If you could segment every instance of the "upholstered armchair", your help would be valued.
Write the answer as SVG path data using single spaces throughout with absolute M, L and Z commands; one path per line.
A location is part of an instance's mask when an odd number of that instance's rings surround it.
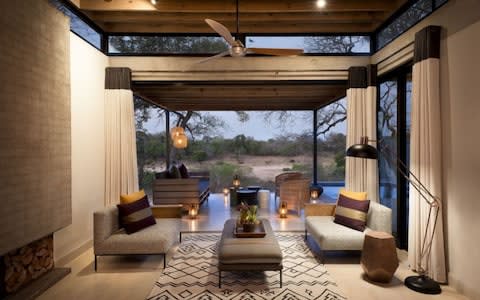
M 287 180 L 294 179 L 301 179 L 303 176 L 303 174 L 299 172 L 287 172 L 279 174 L 275 178 L 275 204 L 277 200 L 277 196 L 279 195 L 280 189 L 280 185 Z
M 280 189 L 279 193 L 281 202 L 285 202 L 287 204 L 287 208 L 293 206 L 299 216 L 301 211 L 305 203 L 309 202 L 310 198 L 309 190 L 310 184 L 310 179 L 304 178 L 299 179 L 290 179 L 285 181 L 280 184 Z

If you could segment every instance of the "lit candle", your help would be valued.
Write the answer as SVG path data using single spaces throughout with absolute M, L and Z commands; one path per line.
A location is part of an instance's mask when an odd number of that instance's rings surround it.
M 189 215 L 191 219 L 195 219 L 196 218 L 198 213 L 198 209 L 197 209 L 196 205 L 192 205 L 190 208 L 189 213 Z
M 280 208 L 279 212 L 280 218 L 287 218 L 288 209 L 287 206 L 286 202 L 282 202 Z
M 318 199 L 319 195 L 319 194 L 318 190 L 311 190 L 311 198 L 314 199 Z
M 233 186 L 237 188 L 240 186 L 240 181 L 238 175 L 235 175 L 233 181 Z

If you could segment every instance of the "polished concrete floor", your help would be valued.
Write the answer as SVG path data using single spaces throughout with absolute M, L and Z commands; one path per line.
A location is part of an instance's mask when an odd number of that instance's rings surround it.
M 156 280 L 162 274 L 163 260 L 161 256 L 99 257 L 98 273 L 93 272 L 93 251 L 90 249 L 66 265 L 72 268 L 72 273 L 43 294 L 39 299 L 80 299 L 84 300 L 93 299 L 97 300 L 110 299 L 126 299 L 133 300 L 147 297 Z M 357 253 L 336 253 L 327 255 L 325 259 L 326 268 L 349 299 L 382 300 L 430 299 L 447 300 L 453 299 L 466 300 L 467 298 L 460 295 L 449 286 L 442 286 L 443 291 L 441 295 L 425 295 L 414 292 L 405 287 L 402 282 L 405 277 L 414 274 L 408 270 L 405 251 L 398 251 L 400 264 L 391 283 L 387 284 L 372 283 L 365 279 L 359 262 L 360 258 Z M 202 205 L 199 216 L 196 220 L 182 218 L 182 231 L 221 231 L 225 220 L 232 217 L 236 217 L 237 212 L 231 209 L 228 199 L 218 193 L 210 197 L 209 202 Z M 290 212 L 287 219 L 281 219 L 276 212 L 273 196 L 269 207 L 258 210 L 260 217 L 268 218 L 276 231 L 304 231 L 303 215 L 298 216 L 294 211 Z M 175 251 L 175 246 L 167 256 L 167 261 Z M 309 240 L 312 249 L 317 249 L 315 243 Z

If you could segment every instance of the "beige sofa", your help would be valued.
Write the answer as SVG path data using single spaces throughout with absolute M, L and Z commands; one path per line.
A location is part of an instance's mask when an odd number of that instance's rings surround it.
M 335 204 L 305 204 L 305 240 L 309 233 L 315 242 L 320 246 L 321 250 L 329 251 L 330 250 L 362 250 L 365 233 L 371 230 L 391 233 L 392 229 L 392 214 L 391 209 L 378 203 L 370 202 L 370 206 L 367 218 L 367 227 L 365 231 L 361 232 L 333 222 L 334 218 Z
M 94 267 L 96 272 L 97 268 L 97 256 L 124 255 L 163 255 L 164 259 L 164 269 L 166 266 L 166 254 L 173 244 L 179 240 L 180 232 L 180 218 L 168 218 L 156 219 L 156 224 L 129 235 L 120 227 L 117 207 L 111 206 L 100 211 L 94 212 L 94 252 L 95 260 Z
M 153 184 L 153 204 L 156 205 L 177 204 L 181 204 L 187 207 L 189 205 L 193 204 L 198 205 L 202 204 L 206 199 L 207 201 L 210 194 L 209 181 L 209 176 L 208 172 L 190 172 L 190 178 L 180 178 L 176 179 L 168 178 L 167 171 L 164 171 L 157 174 Z

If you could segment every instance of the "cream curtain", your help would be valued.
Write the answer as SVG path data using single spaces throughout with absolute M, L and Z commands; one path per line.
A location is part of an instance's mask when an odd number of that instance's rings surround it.
M 412 88 L 410 164 L 410 170 L 426 187 L 432 194 L 441 200 L 441 178 L 442 174 L 441 145 L 441 123 L 439 74 L 439 39 L 440 27 L 426 27 L 415 36 L 415 63 L 413 67 L 412 81 Z M 408 257 L 411 268 L 416 270 L 419 265 L 428 270 L 428 276 L 439 282 L 447 282 L 446 272 L 442 213 L 443 209 L 440 202 L 440 211 L 433 240 L 431 255 L 420 261 L 422 243 L 425 233 L 428 217 L 429 207 L 425 200 L 421 198 L 417 190 L 410 186 L 409 197 L 409 242 Z M 426 236 L 430 235 L 434 232 L 430 230 Z M 435 47 L 438 51 L 431 52 Z
M 358 82 L 348 85 L 357 87 L 350 87 L 347 91 L 347 129 L 346 146 L 347 148 L 354 144 L 359 144 L 361 136 L 368 136 L 369 139 L 376 140 L 377 135 L 376 130 L 376 112 L 377 90 L 375 84 L 375 80 L 367 80 L 366 76 L 376 76 L 376 68 L 369 67 L 367 73 L 367 68 L 359 69 L 357 68 L 352 71 L 357 72 L 357 76 L 365 76 L 365 80 L 352 80 Z M 377 160 L 365 159 L 359 159 L 351 157 L 346 157 L 345 186 L 347 190 L 367 192 L 367 196 L 371 201 L 378 202 L 378 173 Z M 376 147 L 376 142 L 370 142 L 370 145 Z
M 105 204 L 107 206 L 113 205 L 119 203 L 120 195 L 138 191 L 138 177 L 136 147 L 136 137 L 133 102 L 133 94 L 131 90 L 127 89 L 105 89 L 105 135 L 106 139 L 105 156 L 106 163 Z

